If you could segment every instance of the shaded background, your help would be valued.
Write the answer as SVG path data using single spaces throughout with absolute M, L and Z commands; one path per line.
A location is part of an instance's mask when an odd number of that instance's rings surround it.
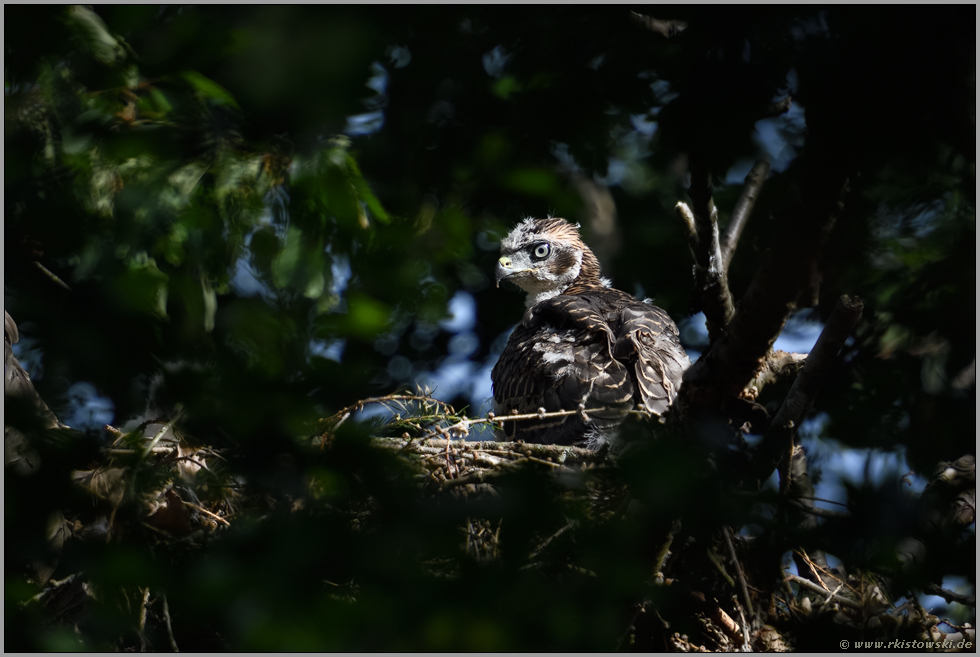
M 299 497 L 312 470 L 336 483 L 333 504 L 368 498 L 390 504 L 374 534 L 352 535 L 344 519 L 271 513 L 200 551 L 153 553 L 134 540 L 66 553 L 58 573 L 85 570 L 105 586 L 139 583 L 169 590 L 181 647 L 246 649 L 609 649 L 643 558 L 627 549 L 614 576 L 590 586 L 522 575 L 511 561 L 467 569 L 456 583 L 433 583 L 416 564 L 418 553 L 444 553 L 459 540 L 447 527 L 468 513 L 449 504 L 438 522 L 395 465 L 361 450 L 308 461 L 297 438 L 313 434 L 313 422 L 361 399 L 420 384 L 473 416 L 488 411 L 489 371 L 523 309 L 523 294 L 490 284 L 499 239 L 519 218 L 551 214 L 578 222 L 616 287 L 655 301 L 679 322 L 692 357 L 708 342 L 692 303 L 691 257 L 673 205 L 686 197 L 687 152 L 709 152 L 722 226 L 753 161 L 768 156 L 773 169 L 729 272 L 737 301 L 770 243 L 778 209 L 795 188 L 793 163 L 814 131 L 850 172 L 850 189 L 823 263 L 819 305 L 799 312 L 776 347 L 807 352 L 839 294 L 856 294 L 865 301 L 864 321 L 818 399 L 805 439 L 828 484 L 817 492 L 840 502 L 855 495 L 885 505 L 908 470 L 917 493 L 937 462 L 974 451 L 975 389 L 967 374 L 975 358 L 975 39 L 970 8 L 853 9 L 660 7 L 657 17 L 684 20 L 690 27 L 670 40 L 642 28 L 626 10 L 601 8 L 199 7 L 110 6 L 87 9 L 5 7 L 5 305 L 21 327 L 17 355 L 58 417 L 100 445 L 106 422 L 118 426 L 145 411 L 154 374 L 169 373 L 159 403 L 186 405 L 188 432 L 212 445 L 242 448 L 235 476 Z M 40 521 L 70 494 L 50 483 L 76 462 L 51 457 L 38 475 L 5 481 L 9 608 L 31 589 L 11 571 L 14 557 L 37 548 Z M 973 527 L 940 566 L 948 588 L 974 590 Z M 494 513 L 516 525 L 545 526 L 561 516 L 558 506 L 516 504 Z M 599 564 L 644 539 L 632 535 L 582 540 L 583 552 Z M 17 647 L 66 648 L 69 635 L 41 635 L 34 620 L 21 626 Z M 86 626 L 87 645 L 105 647 L 123 623 L 107 612 Z M 326 582 L 358 581 L 356 606 L 324 589 Z M 790 112 L 758 121 L 762 107 L 790 95 Z M 972 610 L 930 598 L 936 614 L 972 618 Z M 871 542 L 891 533 L 885 520 L 861 529 Z

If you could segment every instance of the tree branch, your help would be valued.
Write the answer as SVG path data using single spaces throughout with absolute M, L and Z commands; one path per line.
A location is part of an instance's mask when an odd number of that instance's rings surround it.
M 745 576 L 743 570 L 739 561 L 730 535 L 731 533 L 730 527 L 723 527 L 722 532 L 740 584 L 746 608 L 750 616 L 754 618 L 755 614 L 749 593 Z
M 829 592 L 818 585 L 804 578 L 792 574 L 786 573 L 786 580 L 791 581 L 815 593 L 826 596 Z M 860 609 L 861 605 L 857 602 L 839 595 L 835 593 L 831 593 L 828 597 L 841 605 L 854 609 Z
M 842 207 L 841 195 L 846 188 L 846 178 L 818 174 L 822 171 L 814 171 L 808 179 L 815 189 L 804 189 L 800 195 L 799 220 L 789 216 L 775 239 L 775 244 L 747 290 L 723 335 L 686 373 L 680 391 L 680 408 L 693 406 L 717 409 L 726 396 L 738 396 L 750 380 L 755 376 L 789 315 L 795 309 L 797 296 L 810 279 L 809 261 L 820 252 Z M 816 163 L 805 168 L 817 169 Z
M 757 160 L 745 179 L 745 186 L 734 208 L 726 231 L 722 253 L 722 266 L 726 273 L 743 229 L 758 197 L 762 186 L 770 169 L 770 163 L 766 160 Z
M 805 364 L 772 422 L 755 455 L 755 473 L 758 480 L 764 482 L 792 447 L 795 427 L 799 426 L 812 404 L 824 375 L 832 364 L 841 348 L 859 320 L 863 311 L 863 304 L 858 298 L 844 295 L 840 299 L 807 359 Z
M 942 588 L 937 585 L 933 584 L 926 589 L 928 593 L 941 597 L 948 602 L 956 602 L 960 604 L 972 607 L 976 607 L 976 602 L 975 597 L 964 595 Z
M 807 354 L 791 353 L 779 350 L 768 353 L 758 373 L 745 387 L 740 394 L 743 399 L 756 400 L 765 386 L 796 376 L 803 367 L 807 358 Z
M 690 245 L 695 262 L 695 307 L 699 306 L 705 314 L 709 338 L 712 343 L 718 340 L 724 332 L 734 313 L 734 304 L 729 290 L 719 242 L 719 229 L 717 223 L 717 211 L 712 198 L 712 190 L 709 171 L 696 163 L 691 168 L 691 184 L 688 191 L 693 204 L 690 210 L 680 204 L 677 208 L 688 228 Z M 690 234 L 692 225 L 696 241 Z M 688 215 L 693 215 L 693 222 Z
M 688 27 L 688 23 L 677 20 L 667 20 L 657 19 L 646 15 L 631 11 L 630 14 L 633 20 L 649 30 L 659 34 L 668 39 L 677 35 Z

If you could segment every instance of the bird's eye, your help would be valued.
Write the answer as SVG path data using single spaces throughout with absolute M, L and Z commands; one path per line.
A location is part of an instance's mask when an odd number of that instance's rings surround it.
M 550 255 L 551 249 L 550 244 L 546 243 L 541 243 L 534 247 L 532 254 L 535 259 L 542 260 L 546 258 Z

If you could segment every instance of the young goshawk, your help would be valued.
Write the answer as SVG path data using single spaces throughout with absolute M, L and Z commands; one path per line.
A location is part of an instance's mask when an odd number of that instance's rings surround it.
M 595 449 L 611 439 L 616 427 L 631 409 L 641 405 L 646 411 L 661 416 L 674 400 L 689 360 L 681 345 L 677 327 L 664 310 L 609 286 L 601 276 L 598 259 L 581 239 L 577 227 L 560 218 L 528 219 L 517 225 L 501 242 L 501 256 L 496 266 L 496 281 L 509 280 L 527 292 L 526 313 L 515 329 L 492 372 L 495 413 L 503 422 L 506 439 L 537 443 L 580 445 Z M 539 414 L 543 411 L 586 410 L 569 416 L 506 421 L 508 414 Z

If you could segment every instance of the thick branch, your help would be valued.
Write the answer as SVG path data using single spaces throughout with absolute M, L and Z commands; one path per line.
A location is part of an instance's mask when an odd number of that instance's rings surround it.
M 943 598 L 948 602 L 956 602 L 960 604 L 972 607 L 976 607 L 975 597 L 964 595 L 945 589 L 933 584 L 928 587 L 927 592 Z
M 844 295 L 840 299 L 780 409 L 777 413 L 755 456 L 756 477 L 761 481 L 765 480 L 792 448 L 794 430 L 802 421 L 810 407 L 826 372 L 831 366 L 844 343 L 861 317 L 864 304 L 857 298 Z
M 796 376 L 803 367 L 807 358 L 807 354 L 793 353 L 778 350 L 768 353 L 758 373 L 744 388 L 740 395 L 743 399 L 755 400 L 766 385 L 772 384 Z
M 780 491 L 785 498 L 793 502 L 788 510 L 796 512 L 792 521 L 805 531 L 817 527 L 817 513 L 806 513 L 814 508 L 814 488 L 808 473 L 806 456 L 802 446 L 794 444 L 795 429 L 802 421 L 811 406 L 825 374 L 835 360 L 841 348 L 861 317 L 863 306 L 861 300 L 844 295 L 839 301 L 782 405 L 764 438 L 755 457 L 756 477 L 760 482 L 765 480 L 778 464 L 780 468 Z M 805 568 L 805 564 L 797 560 L 800 573 L 815 581 L 826 584 L 819 571 Z M 824 571 L 828 570 L 825 556 L 822 551 L 814 551 L 812 559 Z
M 844 177 L 821 175 L 822 171 L 813 171 L 811 176 L 805 178 L 813 188 L 801 190 L 798 216 L 788 216 L 776 238 L 774 247 L 754 278 L 722 336 L 686 373 L 680 392 L 681 409 L 692 405 L 717 410 L 726 396 L 738 396 L 750 380 L 755 376 L 789 315 L 794 310 L 797 297 L 810 278 L 809 261 L 819 254 L 842 207 L 840 196 L 847 186 Z M 808 166 L 810 170 L 816 169 L 816 164 Z
M 696 238 L 696 247 L 692 252 L 695 262 L 695 294 L 705 315 L 709 338 L 713 344 L 723 334 L 734 313 L 734 305 L 728 285 L 720 247 L 717 213 L 712 197 L 712 190 L 709 172 L 698 164 L 693 164 L 689 192 L 692 201 L 693 225 Z M 686 222 L 690 228 L 690 220 L 684 216 Z M 689 236 L 689 245 L 695 241 Z
M 745 178 L 745 185 L 732 213 L 727 229 L 722 250 L 723 269 L 727 272 L 731 260 L 743 229 L 751 213 L 770 168 L 769 161 L 758 159 Z

